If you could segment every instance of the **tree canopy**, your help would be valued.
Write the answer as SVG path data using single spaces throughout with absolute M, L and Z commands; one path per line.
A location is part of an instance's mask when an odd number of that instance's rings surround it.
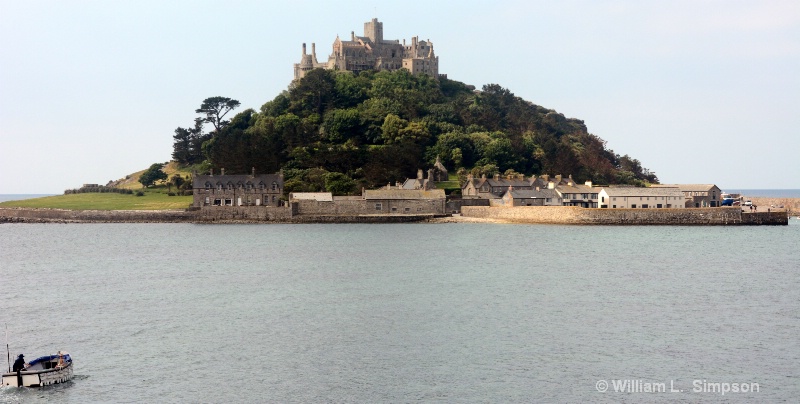
M 165 180 L 169 177 L 162 169 L 165 164 L 159 163 L 154 163 L 140 176 L 139 181 L 144 187 L 148 187 L 152 185 L 157 181 L 161 180 Z
M 207 118 L 198 118 L 193 129 L 176 128 L 173 157 L 184 165 L 202 162 L 210 168 L 224 168 L 231 173 L 248 173 L 253 166 L 260 172 L 284 171 L 287 191 L 330 191 L 341 194 L 358 192 L 361 187 L 371 188 L 415 176 L 417 169 L 431 166 L 437 158 L 452 172 L 572 175 L 576 181 L 590 180 L 599 184 L 631 184 L 658 183 L 657 177 L 634 158 L 615 154 L 601 138 L 589 133 L 584 122 L 521 99 L 499 84 L 488 84 L 478 91 L 466 84 L 445 78 L 437 80 L 425 75 L 412 75 L 407 70 L 353 73 L 315 69 L 257 110 L 248 109 L 223 122 L 224 115 L 239 105 L 238 101 L 223 97 L 209 97 L 197 111 Z M 211 122 L 215 129 L 213 134 L 202 134 L 203 122 Z
M 217 96 L 207 98 L 203 101 L 200 108 L 195 111 L 196 113 L 205 115 L 206 117 L 202 120 L 210 123 L 214 126 L 216 131 L 218 131 L 228 122 L 223 120 L 224 116 L 234 109 L 240 106 L 240 102 L 230 98 Z

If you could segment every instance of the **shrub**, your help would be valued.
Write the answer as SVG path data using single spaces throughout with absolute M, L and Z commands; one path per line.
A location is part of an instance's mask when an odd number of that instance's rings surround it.
M 137 191 L 135 194 L 137 197 L 144 196 L 144 193 L 141 191 Z

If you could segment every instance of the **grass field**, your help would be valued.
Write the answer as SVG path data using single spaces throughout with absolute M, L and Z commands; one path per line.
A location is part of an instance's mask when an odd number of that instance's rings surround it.
M 192 196 L 168 196 L 165 186 L 144 190 L 144 196 L 139 196 L 127 194 L 109 193 L 86 193 L 52 196 L 16 201 L 9 201 L 0 203 L 0 207 L 52 208 L 57 209 L 86 210 L 150 210 L 183 209 L 188 208 L 192 202 Z

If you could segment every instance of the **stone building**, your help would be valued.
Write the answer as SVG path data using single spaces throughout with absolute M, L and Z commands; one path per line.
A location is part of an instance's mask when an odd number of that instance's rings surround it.
M 686 200 L 685 203 L 687 208 L 716 207 L 721 206 L 722 194 L 720 188 L 713 184 L 655 184 L 650 187 L 657 188 L 678 188 L 683 194 Z
M 508 190 L 502 197 L 502 205 L 511 207 L 516 206 L 562 206 L 562 199 L 560 194 L 554 189 L 541 188 L 517 190 L 510 186 Z
M 207 175 L 194 175 L 193 184 L 193 207 L 212 206 L 280 206 L 283 192 L 283 174 L 256 174 L 254 168 L 251 174 L 237 175 L 225 175 L 223 168 L 221 175 L 214 175 L 213 171 Z
M 644 188 L 636 187 L 603 187 L 599 192 L 599 207 L 616 209 L 619 208 L 634 209 L 661 208 L 684 208 L 684 198 L 682 193 L 676 188 L 670 188 L 648 187 Z
M 392 71 L 404 68 L 413 74 L 426 74 L 438 79 L 438 56 L 434 55 L 433 44 L 428 40 L 421 40 L 417 37 L 412 38 L 410 44 L 406 44 L 405 38 L 401 44 L 399 40 L 384 40 L 383 35 L 383 24 L 374 17 L 371 21 L 364 23 L 364 36 L 357 36 L 352 31 L 349 40 L 343 40 L 337 36 L 332 46 L 332 52 L 329 56 L 327 62 L 318 63 L 315 50 L 315 44 L 312 43 L 311 54 L 307 54 L 305 42 L 302 47 L 303 52 L 300 63 L 294 64 L 294 79 L 299 80 L 308 72 L 316 68 L 321 68 L 332 70 L 350 71 L 356 74 L 366 70 L 385 70 Z

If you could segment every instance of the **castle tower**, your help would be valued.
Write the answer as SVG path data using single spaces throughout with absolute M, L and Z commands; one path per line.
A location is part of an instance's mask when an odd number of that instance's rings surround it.
M 377 44 L 383 42 L 383 29 L 382 22 L 377 21 L 377 18 L 374 18 L 369 22 L 364 23 L 364 36 L 370 38 L 372 42 Z

